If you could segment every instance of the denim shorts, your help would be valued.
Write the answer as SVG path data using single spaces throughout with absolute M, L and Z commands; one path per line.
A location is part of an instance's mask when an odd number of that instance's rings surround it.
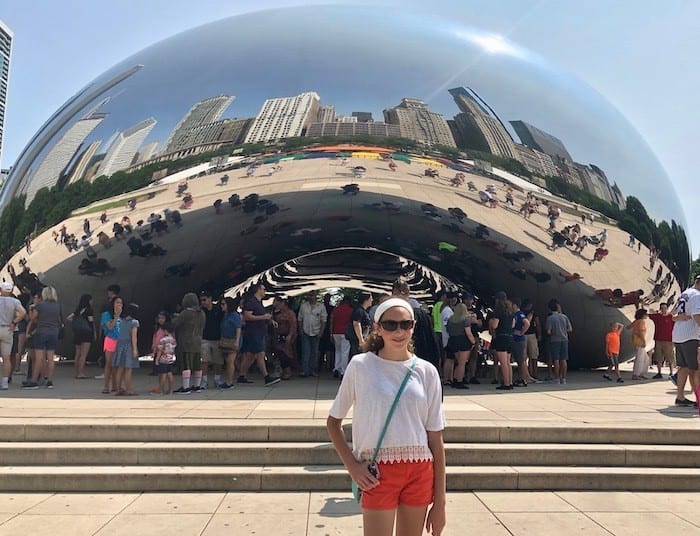
M 254 354 L 261 353 L 265 351 L 265 335 L 258 335 L 248 334 L 244 336 L 243 345 L 241 349 L 241 353 L 250 353 Z
M 568 352 L 568 341 L 550 341 L 550 351 L 552 360 L 557 361 L 568 361 L 569 357 Z
M 58 343 L 58 333 L 37 332 L 33 336 L 33 346 L 35 350 L 49 350 L 53 351 L 57 349 Z

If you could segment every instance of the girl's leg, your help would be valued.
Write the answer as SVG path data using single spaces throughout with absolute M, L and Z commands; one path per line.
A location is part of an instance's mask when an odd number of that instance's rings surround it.
M 103 387 L 103 391 L 110 392 L 110 380 L 112 379 L 113 373 L 111 365 L 112 359 L 114 352 L 105 351 L 104 381 Z
M 236 352 L 230 352 L 225 354 L 225 364 L 226 368 L 225 375 L 225 383 L 229 385 L 233 385 L 233 379 L 235 375 L 235 366 Z
M 166 394 L 165 384 L 166 378 L 166 374 L 158 374 L 158 378 L 159 392 L 162 394 Z
M 125 391 L 128 393 L 132 393 L 132 368 L 130 367 L 126 367 L 125 369 L 124 367 L 125 385 Z
M 396 516 L 396 510 L 369 510 L 363 509 L 363 532 L 364 536 L 392 536 L 393 532 L 394 521 Z
M 76 344 L 75 347 L 74 369 L 74 376 L 76 379 L 79 375 L 79 370 L 80 354 L 82 350 L 82 345 L 80 344 Z
M 112 384 L 113 390 L 117 395 L 122 391 L 121 384 L 123 373 L 123 367 L 114 367 L 112 371 Z
M 453 380 L 454 372 L 454 359 L 449 359 L 445 356 L 443 363 L 443 382 L 450 382 Z
M 48 381 L 52 381 L 54 372 L 54 358 L 55 350 L 46 350 L 46 358 L 45 365 L 44 374 Z
M 413 507 L 405 505 L 399 505 L 397 512 L 396 523 L 397 535 L 406 536 L 420 536 L 423 534 L 427 510 L 427 507 Z
M 168 385 L 167 394 L 171 394 L 173 392 L 174 388 L 174 380 L 173 373 L 168 371 L 167 375 Z
M 465 376 L 466 363 L 468 358 L 468 352 L 456 352 L 456 366 L 453 373 L 453 377 L 455 382 L 461 382 L 464 380 Z
M 85 369 L 86 359 L 88 354 L 90 350 L 91 342 L 85 342 L 80 345 L 81 349 L 80 356 L 80 360 L 78 364 L 77 376 L 80 378 L 85 377 Z

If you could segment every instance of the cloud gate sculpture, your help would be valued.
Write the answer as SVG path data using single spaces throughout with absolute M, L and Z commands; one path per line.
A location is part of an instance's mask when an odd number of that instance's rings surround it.
M 217 292 L 239 292 L 253 278 L 264 277 L 272 290 L 289 295 L 331 286 L 383 291 L 397 274 L 408 276 L 418 297 L 428 304 L 433 293 L 443 287 L 471 290 L 487 308 L 496 290 L 533 301 L 542 316 L 551 297 L 559 299 L 575 326 L 571 341 L 573 366 L 586 367 L 603 364 L 602 334 L 609 321 L 628 321 L 637 305 L 673 300 L 688 280 L 689 254 L 683 214 L 670 180 L 640 136 L 602 97 L 564 72 L 503 39 L 446 21 L 368 8 L 335 6 L 271 10 L 224 19 L 177 35 L 127 58 L 81 90 L 50 117 L 20 155 L 3 190 L 0 229 L 3 257 L 19 288 L 31 289 L 38 281 L 56 286 L 65 310 L 72 310 L 84 291 L 101 301 L 107 284 L 119 282 L 127 299 L 140 304 L 144 326 L 157 310 L 176 305 L 185 291 L 208 288 Z

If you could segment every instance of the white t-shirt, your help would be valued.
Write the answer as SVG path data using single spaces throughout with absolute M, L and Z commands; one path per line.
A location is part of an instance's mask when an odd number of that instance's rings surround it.
M 687 320 L 675 322 L 673 327 L 672 336 L 673 343 L 680 343 L 695 339 L 700 339 L 700 329 L 692 315 L 700 314 L 700 290 L 691 287 L 683 291 L 674 308 L 675 314 L 684 313 L 692 316 Z
M 395 361 L 383 359 L 371 352 L 355 355 L 349 364 L 329 413 L 333 418 L 344 419 L 352 406 L 353 410 L 352 439 L 354 457 L 359 460 L 370 460 L 393 402 L 403 380 L 411 365 L 411 360 Z M 427 431 L 443 431 L 445 423 L 442 401 L 442 390 L 438 373 L 434 366 L 428 362 L 418 358 L 412 374 L 398 402 L 377 457 L 379 462 L 410 461 L 424 461 L 433 459 L 427 440 Z
M 19 300 L 11 296 L 0 296 L 0 325 L 6 327 L 10 325 L 14 319 L 15 313 L 16 310 L 22 306 Z
M 448 305 L 444 305 L 440 312 L 442 325 L 442 343 L 443 347 L 447 347 L 449 336 L 447 332 L 447 323 L 454 313 L 452 309 Z

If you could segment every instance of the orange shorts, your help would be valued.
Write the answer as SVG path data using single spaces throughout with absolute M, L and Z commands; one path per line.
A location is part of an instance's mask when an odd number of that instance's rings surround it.
M 397 508 L 399 504 L 414 507 L 422 507 L 430 505 L 433 501 L 434 495 L 434 482 L 433 461 L 424 461 L 420 462 L 406 462 L 378 463 L 379 477 L 379 485 L 372 489 L 362 493 L 362 508 L 370 510 L 392 510 Z
M 107 337 L 104 338 L 103 350 L 106 352 L 115 352 L 116 350 L 118 340 Z

